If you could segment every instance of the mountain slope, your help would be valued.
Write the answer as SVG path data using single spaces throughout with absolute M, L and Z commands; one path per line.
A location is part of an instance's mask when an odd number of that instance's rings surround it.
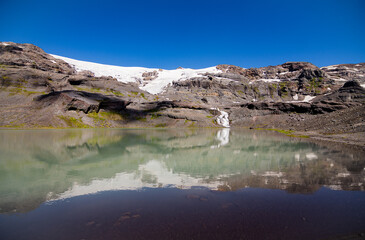
M 131 82 L 139 84 L 141 89 L 146 91 L 152 94 L 157 94 L 163 91 L 164 87 L 165 87 L 175 81 L 185 80 L 190 78 L 197 77 L 202 74 L 207 73 L 218 73 L 222 72 L 215 67 L 213 67 L 202 69 L 187 69 L 181 68 L 174 70 L 167 70 L 150 68 L 134 67 L 124 67 L 109 65 L 95 63 L 83 61 L 76 60 L 51 54 L 51 56 L 64 61 L 71 65 L 76 71 L 78 73 L 85 71 L 89 71 L 93 73 L 96 77 L 106 76 L 110 76 L 122 82 L 127 83 Z
M 223 127 L 276 128 L 301 131 L 308 135 L 325 129 L 324 134 L 357 134 L 365 132 L 365 116 L 357 114 L 359 109 L 363 109 L 365 102 L 365 89 L 360 86 L 365 83 L 365 64 L 348 64 L 319 68 L 308 62 L 288 62 L 281 65 L 246 69 L 231 65 L 221 65 L 205 69 L 184 69 L 168 70 L 133 67 L 121 67 L 85 62 L 47 54 L 41 49 L 31 44 L 20 44 L 8 42 L 0 44 L 0 126 L 16 128 L 70 127 Z M 341 116 L 336 124 L 328 124 L 328 116 Z

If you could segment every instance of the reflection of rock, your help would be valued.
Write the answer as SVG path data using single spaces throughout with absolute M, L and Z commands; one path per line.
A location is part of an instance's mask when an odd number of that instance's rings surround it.
M 247 132 L 227 129 L 207 130 L 188 129 L 184 131 L 176 130 L 87 130 L 33 131 L 8 131 L 0 132 L 1 171 L 0 178 L 0 204 L 1 212 L 26 211 L 35 207 L 47 200 L 70 197 L 110 190 L 137 189 L 145 187 L 167 187 L 188 188 L 199 186 L 225 191 L 231 191 L 246 187 L 254 187 L 284 189 L 290 192 L 312 192 L 322 186 L 327 186 L 333 189 L 356 190 L 363 190 L 365 161 L 360 153 L 351 155 L 345 152 L 333 152 L 328 148 L 320 148 L 315 144 L 279 137 L 270 133 L 249 131 Z M 219 148 L 210 146 L 225 146 Z

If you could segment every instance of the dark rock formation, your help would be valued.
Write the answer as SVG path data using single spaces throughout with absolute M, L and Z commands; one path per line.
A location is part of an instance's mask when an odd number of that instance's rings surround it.
M 156 79 L 158 77 L 158 73 L 157 71 L 154 71 L 150 72 L 146 72 L 142 74 L 143 80 L 146 81 L 150 81 Z
M 126 106 L 130 104 L 130 102 L 124 101 L 115 97 L 106 96 L 101 94 L 78 91 L 67 90 L 65 91 L 60 91 L 54 92 L 44 95 L 39 96 L 34 98 L 34 105 L 43 107 L 53 105 L 59 105 L 64 106 L 65 111 L 75 110 L 82 111 L 85 113 L 93 112 L 97 112 L 101 109 L 118 112 L 119 111 L 125 110 Z

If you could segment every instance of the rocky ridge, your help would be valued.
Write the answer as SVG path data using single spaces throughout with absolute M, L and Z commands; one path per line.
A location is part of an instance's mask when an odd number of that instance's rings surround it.
M 32 128 L 55 127 L 219 127 L 223 116 L 228 117 L 230 127 L 269 128 L 277 128 L 307 132 L 309 136 L 316 128 L 310 123 L 317 119 L 316 127 L 327 123 L 323 116 L 340 113 L 345 115 L 358 114 L 352 109 L 363 109 L 365 101 L 365 91 L 363 87 L 365 83 L 365 63 L 337 65 L 319 68 L 308 62 L 288 62 L 281 65 L 246 69 L 231 65 L 219 65 L 214 68 L 199 71 L 178 69 L 178 75 L 169 70 L 139 69 L 134 82 L 130 80 L 124 82 L 111 76 L 98 76 L 91 70 L 77 69 L 61 59 L 48 54 L 32 44 L 0 43 L 0 106 L 1 110 L 0 125 L 4 127 Z M 357 123 L 343 121 L 343 128 L 331 128 L 326 132 L 332 134 L 343 134 L 354 127 L 357 132 L 364 131 L 364 116 L 360 114 Z M 146 84 L 157 84 L 167 76 L 173 76 L 166 80 L 170 83 L 155 95 L 147 91 Z

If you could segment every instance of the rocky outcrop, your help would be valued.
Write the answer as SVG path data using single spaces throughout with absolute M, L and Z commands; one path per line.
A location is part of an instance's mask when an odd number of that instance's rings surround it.
M 154 71 L 150 72 L 146 72 L 142 74 L 143 80 L 146 81 L 150 81 L 156 79 L 158 77 L 158 73 L 157 71 Z
M 223 71 L 221 72 L 226 73 L 235 74 L 244 75 L 245 69 L 238 66 L 230 65 L 226 64 L 222 64 L 217 66 L 217 69 Z
M 34 98 L 34 105 L 44 107 L 52 105 L 54 106 L 58 105 L 60 106 L 64 106 L 64 111 L 81 111 L 85 113 L 95 112 L 99 112 L 100 109 L 117 112 L 120 111 L 125 110 L 126 106 L 130 104 L 130 102 L 124 101 L 115 97 L 106 96 L 101 94 L 78 91 L 67 90 L 65 91 L 59 91 L 39 96 Z
M 343 82 L 351 80 L 354 80 L 358 81 L 361 85 L 365 85 L 365 63 L 359 63 L 357 64 L 343 64 L 335 65 L 324 67 L 321 68 L 322 71 L 326 72 L 327 75 L 332 79 L 339 82 Z
M 6 65 L 25 66 L 31 68 L 57 73 L 61 73 L 72 74 L 76 72 L 70 65 L 65 62 L 55 58 L 46 53 L 40 48 L 34 45 L 30 44 L 20 44 L 9 42 L 2 42 L 0 45 L 0 64 Z
M 362 87 L 360 85 L 357 81 L 351 80 L 347 82 L 339 89 L 340 90 L 318 97 L 314 102 L 313 100 L 314 103 L 325 102 L 349 103 L 358 104 L 363 104 L 365 101 L 365 89 Z

